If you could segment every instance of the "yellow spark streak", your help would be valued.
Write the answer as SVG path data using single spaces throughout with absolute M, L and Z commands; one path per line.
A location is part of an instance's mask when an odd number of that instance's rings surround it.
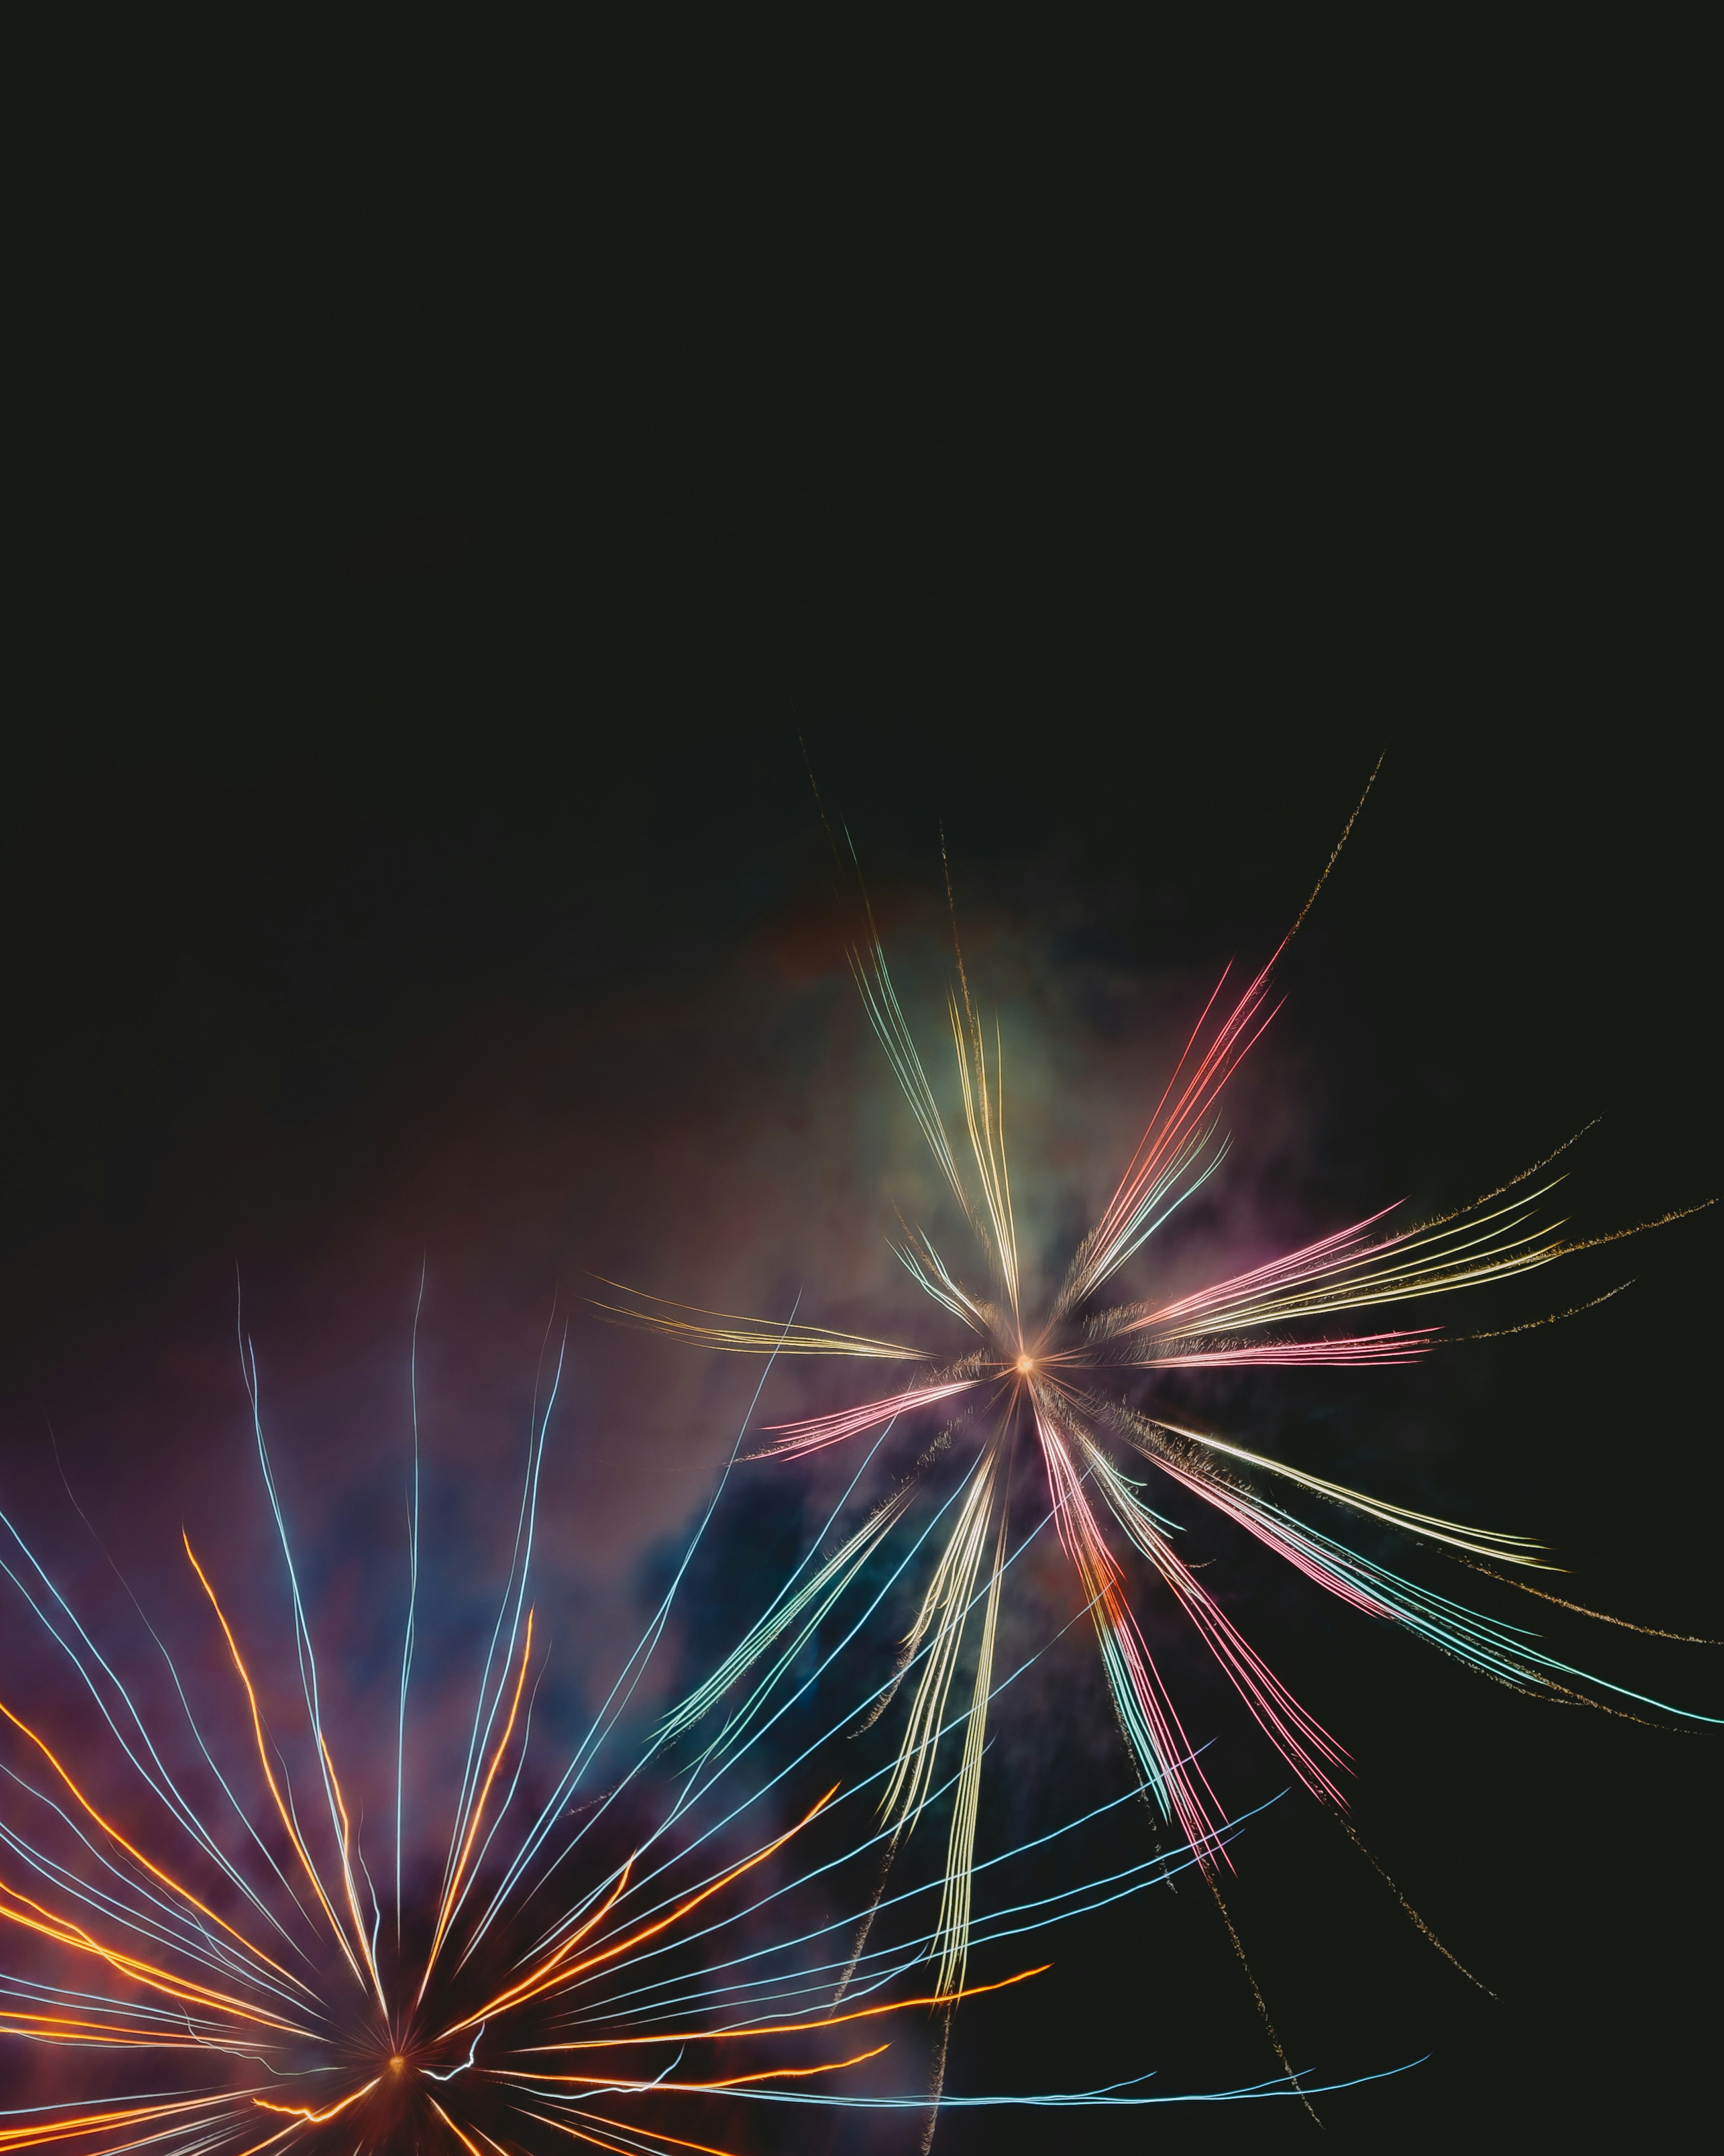
M 1312 891 L 1283 942 L 1282 951 L 1291 942 L 1314 906 L 1345 845 L 1380 770 L 1387 751 L 1381 752 L 1377 763 Z
M 914 1657 L 936 1619 L 939 1626 L 914 1697 L 903 1743 L 879 1811 L 883 1820 L 901 1808 L 900 1830 L 913 1827 L 931 1781 L 936 1742 L 955 1671 L 963 1626 L 983 1553 L 998 1457 L 992 1446 L 983 1458 L 932 1577 L 905 1646 L 906 1661 Z
M 1444 1334 L 1443 1344 L 1449 1345 L 1510 1337 L 1533 1330 L 1547 1327 L 1596 1308 L 1635 1285 L 1631 1279 L 1583 1304 L 1562 1311 L 1550 1312 L 1513 1326 L 1462 1335 Z
M 967 1123 L 1003 1282 L 1012 1305 L 1014 1323 L 1018 1317 L 1018 1273 L 1014 1225 L 1003 1146 L 1003 1072 L 997 1037 L 996 1073 L 1001 1106 L 998 1130 L 990 1100 L 985 1041 L 968 996 L 967 980 L 962 1014 L 956 997 L 948 998 L 949 1015 L 953 1033 Z
M 524 1647 L 515 1691 L 505 1727 L 498 1742 L 473 1813 L 459 1857 L 445 1893 L 418 1996 L 422 1999 L 452 1916 L 465 1869 L 481 1824 L 486 1803 L 516 1724 L 531 1651 L 534 1611 L 528 1609 Z
M 1203 1307 L 1201 1294 L 1137 1318 L 1122 1331 L 1147 1331 L 1166 1319 L 1159 1329 L 1167 1336 L 1197 1337 L 1222 1330 L 1365 1307 L 1446 1292 L 1532 1270 L 1588 1245 L 1536 1240 L 1539 1235 L 1553 1236 L 1561 1222 L 1503 1243 L 1510 1230 L 1491 1224 L 1502 1220 L 1518 1227 L 1518 1215 L 1545 1193 L 1540 1190 L 1470 1224 L 1466 1232 L 1449 1227 L 1429 1235 L 1422 1230 L 1334 1260 L 1306 1281 L 1256 1295 L 1248 1291 L 1232 1306 Z M 1467 1238 L 1439 1255 L 1419 1256 L 1465 1232 Z M 1468 1257 L 1464 1254 L 1494 1245 L 1496 1254 Z
M 298 1833 L 270 1767 L 255 1691 L 230 1626 L 214 1590 L 182 1530 L 182 1540 L 189 1560 L 214 1610 L 228 1642 L 232 1658 L 248 1697 L 258 1753 L 266 1782 L 285 1830 L 332 1928 L 338 1945 L 362 1986 L 365 1980 L 319 1876 Z
M 663 1308 L 724 1319 L 724 1327 L 705 1327 L 644 1310 L 587 1299 L 593 1307 L 622 1321 L 726 1352 L 792 1355 L 831 1355 L 885 1360 L 922 1361 L 928 1359 L 923 1350 L 813 1326 L 780 1323 L 686 1305 L 649 1295 L 598 1275 L 593 1276 L 640 1301 L 658 1304 Z
M 176 1879 L 150 1860 L 91 1804 L 85 1793 L 44 1739 L 1 1702 L 0 1712 L 38 1748 L 82 1809 L 107 1835 L 160 1881 L 224 1931 L 269 1968 L 300 1989 L 297 1979 L 213 1911 Z
M 1561 1569 L 1542 1565 L 1537 1558 L 1518 1553 L 1521 1549 L 1535 1550 L 1546 1547 L 1532 1538 L 1476 1528 L 1397 1507 L 1259 1455 L 1200 1431 L 1158 1419 L 1149 1425 L 1164 1429 L 1206 1447 L 1285 1478 L 1318 1494 L 1405 1531 L 1414 1532 L 1479 1555 L 1545 1569 Z
M 924 1229 L 910 1230 L 900 1213 L 898 1217 L 908 1240 L 906 1246 L 890 1245 L 922 1291 L 970 1327 L 987 1336 L 998 1328 L 992 1312 L 957 1282 Z M 931 1278 L 915 1245 L 919 1242 L 936 1276 Z
M 1328 1265 L 1308 1281 L 1257 1296 L 1248 1292 L 1229 1307 L 1191 1309 L 1201 1296 L 1137 1317 L 1127 1310 L 1102 1313 L 1101 1337 L 1143 1331 L 1155 1337 L 1198 1337 L 1222 1331 L 1373 1306 L 1451 1292 L 1526 1273 L 1562 1257 L 1612 1244 L 1690 1216 L 1716 1201 L 1673 1210 L 1656 1219 L 1596 1236 L 1571 1240 L 1554 1240 L 1562 1222 L 1506 1240 L 1524 1212 L 1554 1183 L 1469 1224 L 1466 1231 L 1437 1223 Z
M 967 1219 L 977 1226 L 974 1211 L 962 1183 L 937 1105 L 890 977 L 878 932 L 869 911 L 871 948 L 870 958 L 875 981 L 870 983 L 860 953 L 854 948 L 847 953 L 867 1014 L 928 1144 Z
M 1007 1518 L 1003 1507 L 998 1528 L 952 1822 L 949 1832 L 947 1869 L 936 1932 L 944 1943 L 936 1981 L 939 1990 L 960 1998 L 967 1961 L 971 1912 L 974 1845 L 978 1812 L 981 1776 L 998 1617 L 1005 1559 Z
M 667 1929 L 707 1899 L 772 1856 L 809 1824 L 832 1800 L 840 1785 L 835 1784 L 797 1824 L 729 1872 L 683 1902 L 669 1914 L 619 1942 L 564 1969 L 557 1966 L 572 1943 L 566 1942 L 521 1982 L 506 1989 L 481 2010 L 442 2031 L 444 2039 L 461 2033 L 509 2007 L 573 1981 L 576 1977 L 620 1956 Z

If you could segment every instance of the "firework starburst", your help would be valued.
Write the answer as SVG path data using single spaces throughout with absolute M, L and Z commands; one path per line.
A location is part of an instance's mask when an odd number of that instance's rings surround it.
M 8 1517 L 3 1567 L 73 1680 L 44 1702 L 0 1698 L 5 1805 L 0 1815 L 0 2056 L 49 2062 L 31 2105 L 0 2113 L 0 2150 L 203 2152 L 513 2150 L 575 2143 L 629 2153 L 719 2145 L 726 2106 L 846 2102 L 834 2077 L 879 2056 L 901 2010 L 950 2010 L 960 1994 L 905 1981 L 926 1943 L 899 1941 L 862 1969 L 834 1943 L 831 1911 L 796 1897 L 809 1875 L 840 1873 L 849 1855 L 835 1785 L 781 1813 L 788 1770 L 738 1772 L 759 1729 L 736 1717 L 665 1781 L 646 1772 L 700 1709 L 675 1716 L 606 1789 L 583 1789 L 665 1628 L 668 1594 L 562 1775 L 523 1804 L 530 1721 L 546 1658 L 528 1590 L 550 1402 L 535 1420 L 508 1582 L 490 1635 L 439 1876 L 423 1892 L 399 1843 L 419 1564 L 416 1465 L 409 1544 L 412 1580 L 396 1722 L 394 1886 L 367 1860 L 358 1794 L 346 1776 L 257 1404 L 255 1363 L 245 1354 L 259 1459 L 285 1562 L 304 1720 L 284 1729 L 232 1601 L 230 1557 L 182 1538 L 187 1583 L 203 1612 L 222 1683 L 213 1690 L 167 1661 L 193 1750 L 183 1758 Z M 770 1677 L 755 1702 L 784 1707 Z M 987 1990 L 1041 1972 L 1015 1968 Z
M 1002 1590 L 1032 1487 L 1036 1526 L 1050 1519 L 1087 1607 L 1119 1722 L 1155 1804 L 1211 1872 L 1224 1862 L 1224 1816 L 1164 1679 L 1129 1582 L 1127 1563 L 1140 1559 L 1213 1655 L 1260 1728 L 1308 1791 L 1344 1810 L 1345 1748 L 1292 1695 L 1180 1555 L 1147 1489 L 1197 1497 L 1357 1612 L 1401 1625 L 1491 1678 L 1537 1694 L 1593 1699 L 1602 1689 L 1638 1707 L 1663 1704 L 1589 1676 L 1537 1645 L 1530 1634 L 1424 1587 L 1307 1523 L 1269 1492 L 1276 1485 L 1449 1550 L 1479 1568 L 1540 1569 L 1541 1547 L 1527 1537 L 1436 1518 L 1331 1482 L 1140 1399 L 1157 1373 L 1229 1368 L 1360 1368 L 1414 1363 L 1430 1352 L 1440 1331 L 1420 1307 L 1402 1322 L 1373 1327 L 1370 1317 L 1526 1275 L 1615 1235 L 1576 1240 L 1542 1219 L 1566 1145 L 1502 1186 L 1442 1216 L 1401 1226 L 1394 1206 L 1170 1301 L 1110 1301 L 1110 1285 L 1218 1170 L 1229 1149 L 1219 1117 L 1227 1086 L 1279 1009 L 1276 971 L 1352 829 L 1351 818 L 1315 890 L 1279 947 L 1240 990 L 1224 973 L 1198 1018 L 1116 1189 L 1043 1306 L 1028 1301 L 1008 1161 L 1000 1029 L 983 1020 L 958 948 L 947 1004 L 959 1128 L 940 1102 L 893 983 L 872 913 L 850 962 L 869 1021 L 972 1239 L 979 1268 L 952 1262 L 924 1229 L 909 1229 L 893 1247 L 908 1275 L 959 1334 L 946 1357 L 916 1344 L 690 1308 L 632 1292 L 599 1306 L 617 1319 L 716 1349 L 902 1364 L 916 1374 L 878 1397 L 772 1427 L 759 1457 L 799 1458 L 911 1420 L 936 1417 L 973 1444 L 951 1527 L 909 1631 L 903 1666 L 918 1671 L 882 1811 L 903 1835 L 930 1801 L 940 1735 L 956 1720 L 963 1735 L 949 1830 L 940 1969 L 942 1986 L 962 1982 L 981 1771 Z M 834 1594 L 910 1502 L 907 1487 L 829 1562 L 822 1584 Z M 948 1711 L 967 1640 L 975 1664 L 968 1702 Z

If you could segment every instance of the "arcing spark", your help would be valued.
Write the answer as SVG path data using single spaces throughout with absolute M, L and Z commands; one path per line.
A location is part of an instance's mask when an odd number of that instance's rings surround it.
M 439 2149 L 509 2153 L 577 2143 L 642 2155 L 710 2143 L 716 2104 L 926 2106 L 925 2099 L 858 2095 L 835 2077 L 886 2051 L 894 2015 L 951 2008 L 1043 1972 L 1019 1967 L 967 1988 L 953 1937 L 1005 1942 L 1145 1888 L 1192 1860 L 1184 1851 L 972 1917 L 967 1874 L 958 1908 L 943 1873 L 895 1896 L 895 1934 L 866 1954 L 848 1945 L 866 1912 L 843 1898 L 846 1867 L 889 1838 L 869 1810 L 887 1766 L 846 1790 L 818 1774 L 819 1753 L 873 1704 L 868 1691 L 782 1763 L 763 1740 L 813 1693 L 803 1650 L 907 1502 L 890 1499 L 826 1562 L 798 1565 L 718 1675 L 668 1712 L 634 1763 L 601 1794 L 572 1803 L 664 1628 L 668 1596 L 549 1798 L 516 1816 L 544 1650 L 529 1592 L 542 1464 L 562 1363 L 533 1420 L 510 1571 L 485 1652 L 439 1870 L 420 1892 L 401 1847 L 410 1651 L 404 1651 L 394 1735 L 397 1909 L 387 1925 L 364 1851 L 357 1782 L 338 1768 L 339 1743 L 262 1419 L 255 1358 L 242 1345 L 259 1460 L 284 1561 L 304 1721 L 296 1740 L 273 1729 L 230 1587 L 232 1557 L 182 1541 L 189 1581 L 219 1655 L 213 1713 L 161 1646 L 197 1750 L 189 1777 L 169 1767 L 170 1746 L 10 1520 L 3 1569 L 70 1666 L 98 1723 L 80 1730 L 58 1697 L 42 1707 L 0 1701 L 7 1804 L 0 1820 L 0 2039 L 50 2063 L 47 2101 L 0 2115 L 0 2153 L 52 2148 L 74 2156 L 149 2147 L 171 2156 Z M 966 1540 L 920 1652 L 943 1673 L 900 1810 L 947 1794 L 931 1777 L 965 1599 L 990 1553 Z M 972 1807 L 991 1654 L 965 1714 L 977 1734 L 955 1780 Z M 410 1525 L 408 1650 L 421 1584 L 416 1442 Z M 713 1730 L 694 1733 L 750 1671 L 754 1688 Z M 207 1769 L 226 1806 L 208 1818 L 187 1791 Z M 117 1775 L 84 1765 L 92 1738 L 116 1748 Z M 305 1807 L 289 1753 L 321 1791 L 322 1806 Z M 988 1489 L 963 1510 L 972 1524 L 994 1508 Z M 912 1974 L 929 1953 L 941 1959 L 933 1984 Z M 674 2129 L 694 2106 L 702 2139 Z M 1005 1552 L 992 1547 L 995 1603 Z M 830 1671 L 856 1627 L 823 1657 Z
M 801 1456 L 931 1412 L 975 1432 L 980 1450 L 909 1639 L 912 1650 L 931 1642 L 882 1809 L 906 1830 L 927 1803 L 931 1732 L 943 1723 L 965 1625 L 984 1602 L 976 1694 L 963 1717 L 964 1760 L 949 1836 L 942 1978 L 963 1968 L 963 1884 L 973 1863 L 975 1794 L 1013 1459 L 1038 1456 L 1054 1523 L 1094 1628 L 1120 1722 L 1149 1790 L 1208 1869 L 1224 1859 L 1222 1813 L 1183 1731 L 1128 1594 L 1126 1573 L 1104 1521 L 1149 1565 L 1298 1779 L 1324 1802 L 1342 1808 L 1343 1747 L 1294 1699 L 1174 1551 L 1167 1528 L 1108 1448 L 1120 1440 L 1166 1483 L 1204 1502 L 1359 1612 L 1398 1623 L 1491 1677 L 1544 1696 L 1588 1697 L 1578 1686 L 1658 1705 L 1547 1655 L 1527 1634 L 1419 1586 L 1311 1528 L 1257 1491 L 1260 1474 L 1473 1559 L 1534 1568 L 1540 1546 L 1525 1537 L 1456 1526 L 1343 1487 L 1198 1429 L 1143 1412 L 1105 1388 L 1162 1370 L 1224 1367 L 1356 1367 L 1418 1361 L 1439 1336 L 1429 1321 L 1374 1330 L 1296 1331 L 1516 1278 L 1615 1235 L 1573 1240 L 1534 1216 L 1557 1183 L 1539 1178 L 1557 1155 L 1449 1214 L 1404 1229 L 1388 1225 L 1393 1207 L 1172 1301 L 1101 1303 L 1101 1291 L 1219 1168 L 1227 1151 L 1218 1122 L 1225 1088 L 1278 1009 L 1275 974 L 1316 893 L 1275 952 L 1229 1004 L 1224 973 L 1191 1033 L 1123 1176 L 1044 1312 L 1026 1313 L 1003 1140 L 1004 1079 L 997 1028 L 991 1040 L 975 1011 L 961 952 L 949 1007 L 968 1155 L 953 1143 L 894 985 L 874 919 L 850 960 L 869 1019 L 980 1250 L 985 1281 L 963 1280 L 923 1230 L 907 1231 L 895 1254 L 928 1298 L 971 1336 L 951 1362 L 924 1355 L 924 1375 L 880 1398 L 771 1427 L 761 1457 Z M 731 1351 L 762 1343 L 767 1327 L 740 1317 L 707 1329 L 650 1296 L 600 1304 L 612 1317 Z M 811 1327 L 803 1352 L 911 1362 L 911 1349 L 843 1334 L 823 1347 Z M 988 1550 L 997 1553 L 984 1592 L 976 1588 Z

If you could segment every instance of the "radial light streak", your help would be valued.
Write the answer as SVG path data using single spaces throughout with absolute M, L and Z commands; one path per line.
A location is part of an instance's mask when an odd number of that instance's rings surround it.
M 999 1037 L 977 1018 L 960 948 L 948 1010 L 967 1147 L 954 1143 L 893 982 L 873 916 L 849 960 L 870 1022 L 978 1248 L 981 1277 L 964 1279 L 918 1228 L 892 1247 L 930 1301 L 980 1340 L 952 1361 L 924 1352 L 925 1378 L 884 1397 L 767 1428 L 774 1441 L 754 1457 L 803 1455 L 931 1411 L 978 1445 L 962 1496 L 906 1645 L 924 1657 L 882 1814 L 906 1832 L 924 1810 L 967 1625 L 978 1659 L 949 1835 L 942 1971 L 963 1969 L 966 1892 L 974 1859 L 976 1798 L 1013 1462 L 1032 1456 L 1093 1628 L 1121 1728 L 1155 1802 L 1208 1869 L 1226 1862 L 1224 1817 L 1182 1727 L 1102 1521 L 1106 1514 L 1204 1643 L 1255 1719 L 1302 1784 L 1341 1810 L 1345 1750 L 1287 1691 L 1184 1563 L 1104 1440 L 1121 1440 L 1171 1488 L 1200 1499 L 1359 1613 L 1398 1623 L 1495 1679 L 1544 1696 L 1645 1697 L 1585 1675 L 1536 1646 L 1530 1635 L 1419 1586 L 1308 1527 L 1260 1495 L 1247 1476 L 1258 1472 L 1458 1554 L 1537 1568 L 1541 1547 L 1526 1536 L 1462 1527 L 1355 1491 L 1201 1430 L 1148 1414 L 1100 1383 L 1136 1388 L 1157 1370 L 1383 1367 L 1418 1362 L 1438 1342 L 1439 1327 L 1419 1318 L 1387 1329 L 1309 1334 L 1296 1328 L 1511 1281 L 1614 1236 L 1569 1240 L 1534 1216 L 1556 1182 L 1526 1188 L 1557 1154 L 1449 1214 L 1396 1231 L 1392 1208 L 1169 1301 L 1101 1303 L 1099 1293 L 1218 1169 L 1227 1149 L 1219 1121 L 1227 1086 L 1280 1009 L 1275 973 L 1316 893 L 1286 937 L 1229 1003 L 1225 971 L 1194 1024 L 1126 1171 L 1044 1311 L 1027 1313 L 1003 1136 L 1004 1080 Z M 735 1317 L 710 1328 L 632 1292 L 605 1313 L 694 1343 L 736 1350 L 770 1342 L 767 1322 Z M 904 1362 L 912 1351 L 803 1327 L 801 1352 Z M 824 1591 L 843 1592 L 848 1553 L 823 1573 Z
M 59 1695 L 42 1711 L 0 1705 L 13 1757 L 0 1756 L 0 2041 L 53 2062 L 62 2100 L 0 2114 L 0 2153 L 52 2148 L 77 2156 L 149 2147 L 167 2156 L 336 2156 L 440 2148 L 520 2152 L 577 2141 L 636 2153 L 715 2145 L 672 2129 L 706 2121 L 711 2103 L 852 2102 L 848 2077 L 889 2048 L 906 2013 L 938 2013 L 1044 1974 L 1047 1961 L 967 1984 L 970 1933 L 1004 1942 L 1146 1887 L 1191 1861 L 1185 1851 L 972 1917 L 970 1876 L 929 1876 L 889 1905 L 922 1911 L 873 1953 L 841 1950 L 868 1911 L 825 1898 L 849 1866 L 952 1786 L 973 1812 L 1000 1578 L 1010 1563 L 989 1467 L 959 1507 L 963 1530 L 905 1664 L 926 1666 L 917 1748 L 845 1790 L 832 1781 L 777 1818 L 793 1786 L 880 1697 L 877 1679 L 782 1765 L 762 1741 L 813 1688 L 798 1658 L 911 1502 L 907 1489 L 875 1510 L 828 1561 L 799 1564 L 716 1675 L 670 1710 L 624 1772 L 572 1818 L 572 1803 L 664 1628 L 668 1596 L 548 1799 L 516 1813 L 544 1652 L 529 1590 L 541 1463 L 557 1385 L 535 1414 L 511 1569 L 489 1640 L 435 1892 L 417 1890 L 398 1847 L 393 1871 L 405 1886 L 387 1926 L 363 1846 L 359 1779 L 344 1777 L 262 1419 L 249 1343 L 244 1357 L 259 1463 L 285 1563 L 302 1722 L 284 1728 L 232 1592 L 233 1553 L 182 1539 L 192 1605 L 210 1629 L 214 1705 L 167 1659 L 198 1753 L 228 1808 L 207 1820 L 167 1763 L 169 1745 L 9 1519 L 0 1514 L 18 1556 L 0 1563 L 99 1712 L 91 1728 L 77 1728 Z M 955 1778 L 932 1779 L 957 1648 L 983 1569 L 988 1650 L 961 1718 L 977 1733 Z M 391 1701 L 394 1816 L 406 1812 L 406 1713 Z M 416 1444 L 409 1520 L 408 1640 L 421 1578 Z M 749 1671 L 754 1688 L 716 1729 L 685 1742 Z M 882 1781 L 895 1826 L 869 1810 Z M 118 1748 L 105 1768 L 80 1764 L 102 1744 Z M 309 1774 L 324 1809 L 295 1798 Z M 830 1671 L 856 1627 L 822 1661 Z

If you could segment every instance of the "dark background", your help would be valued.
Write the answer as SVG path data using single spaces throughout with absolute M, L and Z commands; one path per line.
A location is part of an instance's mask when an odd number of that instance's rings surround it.
M 193 1476 L 210 1438 L 179 1394 L 229 1324 L 232 1270 L 326 1374 L 400 1328 L 423 1249 L 441 1255 L 459 1327 L 541 1309 L 564 1276 L 615 1262 L 634 1178 L 654 1213 L 623 1256 L 675 1280 L 678 1204 L 695 1207 L 704 1285 L 750 1238 L 655 1134 L 720 1160 L 739 1114 L 787 1121 L 833 1004 L 778 1021 L 758 970 L 838 981 L 827 862 L 798 736 L 890 909 L 936 895 L 942 822 L 962 899 L 1039 965 L 1142 978 L 1267 950 L 1303 899 L 1379 754 L 1382 778 L 1294 962 L 1299 1200 L 1324 1227 L 1390 1196 L 1470 1197 L 1602 1111 L 1573 1210 L 1588 1230 L 1650 1218 L 1720 1189 L 1711 1072 L 1716 470 L 1686 128 L 1609 124 L 1658 99 L 1659 68 L 1603 94 L 1566 76 L 1266 132 L 1212 73 L 1194 123 L 1170 65 L 1085 124 L 1099 54 L 1039 95 L 976 94 L 961 140 L 922 113 L 685 135 L 676 116 L 594 141 L 595 69 L 573 109 L 468 128 L 456 104 L 394 131 L 164 132 L 44 162 L 27 186 L 3 865 L 8 1047 L 0 1074 L 0 1436 L 10 1484 L 41 1478 L 44 1410 L 114 1508 L 146 1478 Z M 1715 1739 L 1534 1707 L 1379 1641 L 1326 1678 L 1323 1612 L 1282 1661 L 1321 1689 L 1358 1759 L 1362 1835 L 1499 2004 L 1466 1991 L 1312 1819 L 1255 1838 L 1235 1911 L 1270 2005 L 1301 2061 L 1431 2064 L 1325 2107 L 1329 2125 L 1414 2145 L 1491 2123 L 1552 2145 L 1665 2131 L 1699 2096 L 1716 2007 Z M 1357 1461 L 1373 1411 L 1429 1433 L 1393 1496 L 1544 1534 L 1592 1604 L 1676 1630 L 1716 1634 L 1711 1215 L 1667 1229 L 1586 1283 L 1638 1282 L 1609 1312 L 1435 1364 L 1424 1393 L 1369 1394 L 1327 1457 Z M 1167 1937 L 1097 1931 L 1089 2006 L 1039 2009 L 1044 2087 L 1107 2078 L 1121 2054 L 1189 2088 L 1255 2074 L 1250 1999 L 1188 1895 Z M 1716 1709 L 1707 1651 L 1584 1631 L 1565 1643 L 1626 1684 Z M 1305 2123 L 1271 2108 L 1151 2115 L 1177 2145 L 1278 2146 Z M 706 1473 L 704 1452 L 668 1496 L 612 1496 L 626 1554 L 675 1529 Z M 1082 2123 L 1095 2147 L 1139 2145 L 1131 2118 Z M 721 1015 L 737 980 L 755 983 L 754 1032 Z

